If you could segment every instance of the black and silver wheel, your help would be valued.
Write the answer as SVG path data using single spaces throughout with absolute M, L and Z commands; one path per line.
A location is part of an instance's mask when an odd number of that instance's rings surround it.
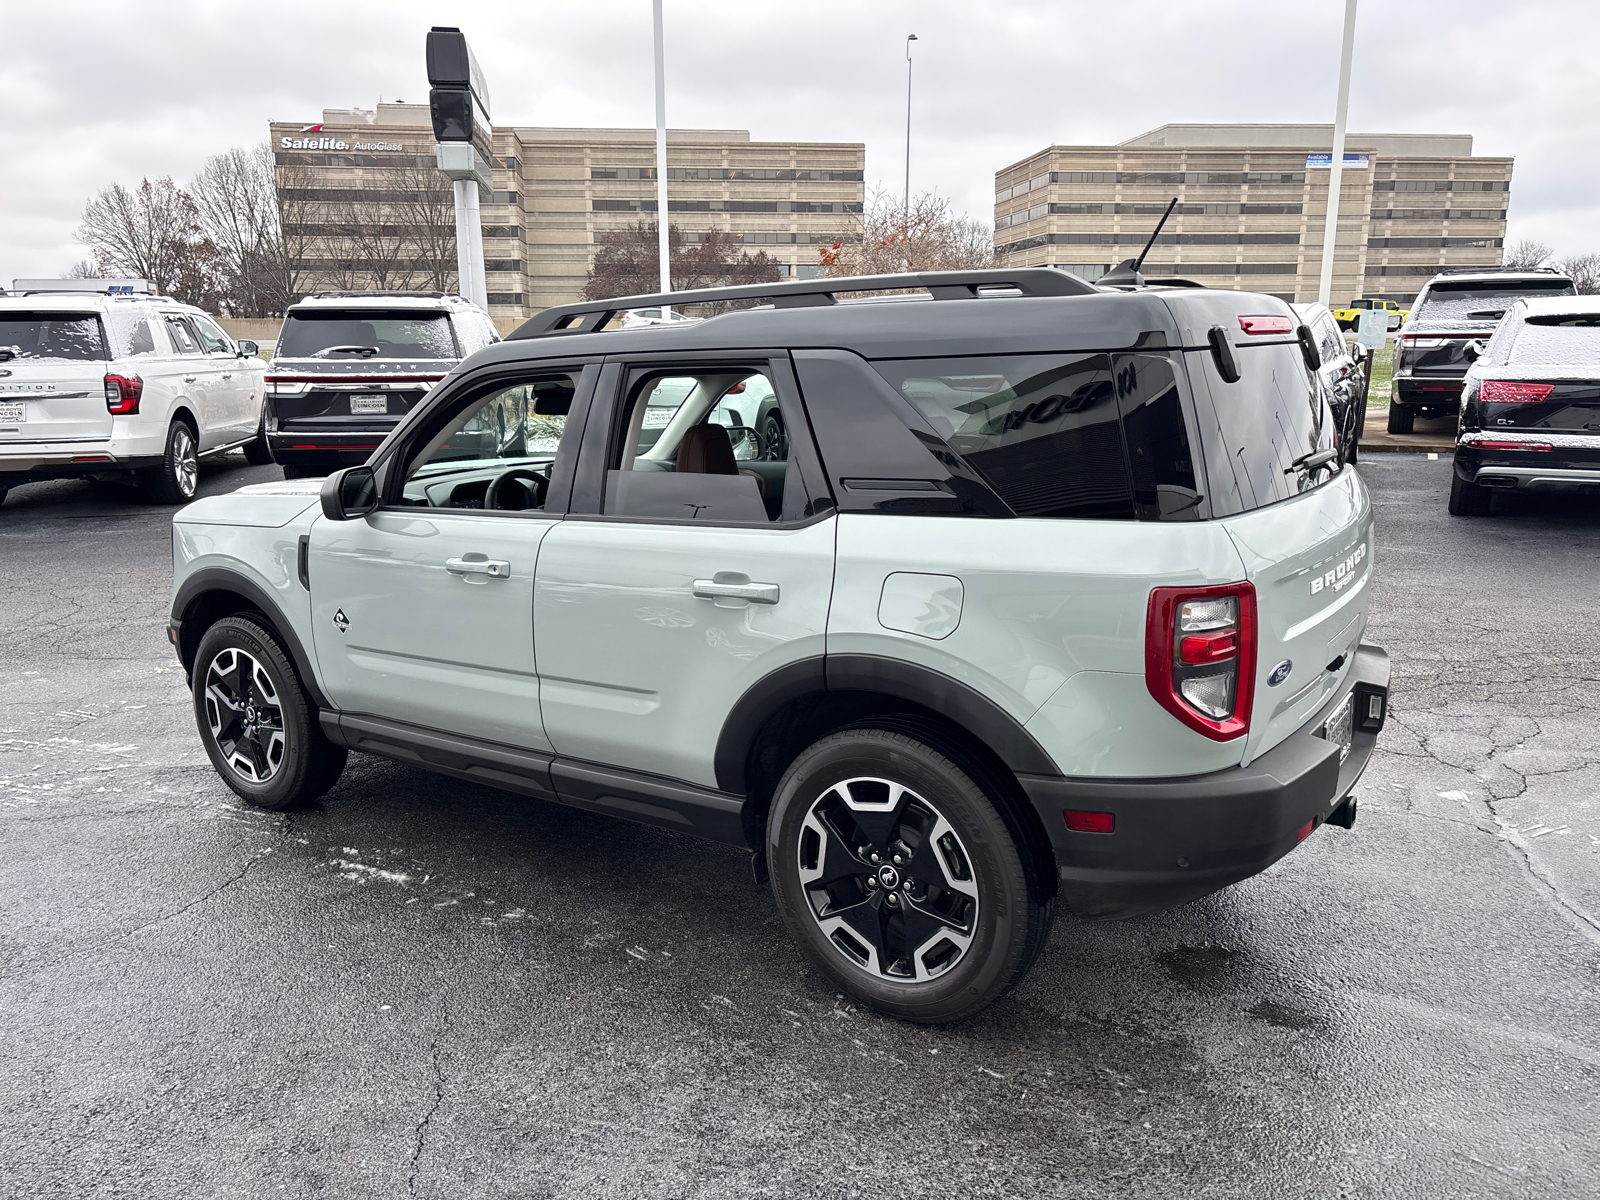
M 764 418 L 760 432 L 763 445 L 763 457 L 772 461 L 786 461 L 788 457 L 788 448 L 785 429 L 782 419 L 776 411 L 772 411 Z
M 809 960 L 839 986 L 872 1007 L 901 1018 L 942 1023 L 972 1014 L 1002 995 L 1023 975 L 1047 937 L 1052 907 L 1023 861 L 1016 837 L 976 773 L 922 740 L 889 729 L 861 728 L 830 735 L 801 754 L 779 785 L 769 820 L 768 863 L 781 913 Z
M 227 617 L 210 627 L 202 639 L 193 668 L 193 688 L 197 725 L 212 765 L 231 788 L 253 806 L 281 810 L 319 795 L 335 782 L 343 768 L 346 752 L 325 739 L 311 704 L 280 645 L 264 626 L 246 617 Z
M 198 447 L 194 429 L 185 421 L 177 418 L 170 425 L 161 465 L 150 471 L 145 478 L 145 485 L 150 495 L 159 503 L 184 504 L 192 500 L 196 493 L 198 482 Z

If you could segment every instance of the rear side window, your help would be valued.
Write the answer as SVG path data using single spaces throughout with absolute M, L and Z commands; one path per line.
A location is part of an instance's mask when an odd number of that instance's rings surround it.
M 100 320 L 92 314 L 6 312 L 0 314 L 0 361 L 12 360 L 101 361 L 109 359 Z
M 323 358 L 338 362 L 370 358 L 405 359 L 457 359 L 462 357 L 447 313 L 386 312 L 377 310 L 307 310 L 291 313 L 283 324 L 275 358 Z
M 203 353 L 198 333 L 186 317 L 168 314 L 166 318 L 167 330 L 175 352 L 180 355 L 191 355 Z
M 1192 352 L 1185 356 L 1191 373 L 1204 375 L 1211 405 L 1197 404 L 1212 515 L 1221 517 L 1251 511 L 1294 496 L 1325 482 L 1335 473 L 1326 469 L 1308 473 L 1296 464 L 1316 451 L 1333 448 L 1332 431 L 1325 404 L 1296 343 L 1234 347 L 1241 379 L 1229 384 L 1217 372 L 1212 354 Z

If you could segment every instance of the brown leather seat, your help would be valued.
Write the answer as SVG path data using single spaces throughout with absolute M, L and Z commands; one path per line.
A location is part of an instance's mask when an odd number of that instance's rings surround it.
M 722 475 L 747 475 L 754 480 L 762 497 L 766 496 L 766 480 L 755 471 L 739 469 L 727 430 L 723 425 L 707 422 L 688 428 L 680 443 L 676 463 L 677 473 L 700 473 Z

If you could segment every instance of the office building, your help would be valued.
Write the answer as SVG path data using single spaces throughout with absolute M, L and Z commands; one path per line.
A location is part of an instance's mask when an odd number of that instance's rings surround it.
M 434 142 L 426 104 L 382 103 L 374 109 L 325 110 L 319 123 L 272 122 L 270 130 L 295 291 L 388 287 L 455 289 L 451 184 L 433 169 Z M 642 220 L 656 219 L 654 130 L 515 127 L 495 129 L 494 197 L 481 206 L 490 310 L 498 318 L 513 319 L 582 297 L 599 236 Z M 864 198 L 863 143 L 756 142 L 744 130 L 668 130 L 669 216 L 691 242 L 713 229 L 726 231 L 744 247 L 773 255 L 786 275 L 804 277 L 817 273 L 818 245 L 829 243 L 859 220 Z
M 1173 196 L 1179 203 L 1146 261 L 1145 274 L 1188 277 L 1208 286 L 1266 292 L 1293 301 L 1316 300 L 1324 236 L 1332 125 L 1166 125 L 1114 146 L 1053 146 L 996 172 L 995 243 L 1000 264 L 1060 266 L 1091 279 L 1139 253 Z M 1365 295 L 1409 302 L 1428 277 L 1446 268 L 1500 265 L 1513 159 L 1473 156 L 1471 135 L 1349 134 L 1346 143 L 1331 296 L 1336 305 Z

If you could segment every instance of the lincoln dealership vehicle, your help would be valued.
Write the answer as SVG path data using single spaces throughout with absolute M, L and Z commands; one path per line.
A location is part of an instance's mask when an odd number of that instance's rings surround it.
M 286 478 L 326 474 L 335 467 L 363 462 L 400 419 L 466 356 L 499 339 L 493 323 L 483 310 L 458 296 L 408 291 L 317 294 L 289 306 L 268 375 L 266 434 L 274 459 L 283 465 Z
M 152 293 L 144 280 L 18 280 L 13 291 L 0 297 L 0 501 L 9 489 L 31 481 L 79 476 L 137 479 L 161 503 L 183 503 L 195 496 L 200 458 L 242 447 L 252 463 L 269 461 L 261 433 L 264 367 L 252 342 L 234 343 L 203 310 Z
M 1461 426 L 1455 453 L 1449 511 L 1455 515 L 1487 515 L 1493 492 L 1518 489 L 1593 494 L 1600 490 L 1600 296 L 1575 296 L 1514 301 L 1490 342 L 1468 344 L 1465 353 L 1474 362 L 1465 377 Z
M 1470 363 L 1462 351 L 1469 342 L 1490 337 L 1511 303 L 1521 298 L 1575 294 L 1572 280 L 1549 270 L 1530 271 L 1476 271 L 1441 274 L 1429 280 L 1412 307 L 1410 320 L 1403 326 L 1395 350 L 1391 400 L 1387 427 L 1389 433 L 1411 433 L 1418 415 L 1428 418 L 1456 415 L 1460 410 L 1462 382 Z
M 249 804 L 284 809 L 328 789 L 355 749 L 544 799 L 748 847 L 802 953 L 838 987 L 879 1010 L 928 1023 L 970 1015 L 1013 986 L 1045 944 L 1057 904 L 1084 918 L 1144 914 L 1194 899 L 1262 871 L 1326 824 L 1353 825 L 1356 787 L 1387 713 L 1388 655 L 1364 641 L 1373 567 L 1373 510 L 1361 478 L 1338 457 L 1314 339 L 1275 297 L 1186 286 L 1107 291 L 1050 267 L 775 283 L 551 308 L 471 359 L 406 415 L 370 459 L 323 482 L 256 486 L 194 504 L 175 517 L 171 637 L 191 681 L 198 733 L 218 773 Z M 564 422 L 557 452 L 462 450 L 457 435 L 510 399 L 531 420 Z M 787 430 L 781 459 L 725 423 L 739 398 L 772 392 Z M 606 331 L 624 310 L 736 300 L 767 302 L 695 323 Z M 840 299 L 853 290 L 919 289 L 890 301 Z

